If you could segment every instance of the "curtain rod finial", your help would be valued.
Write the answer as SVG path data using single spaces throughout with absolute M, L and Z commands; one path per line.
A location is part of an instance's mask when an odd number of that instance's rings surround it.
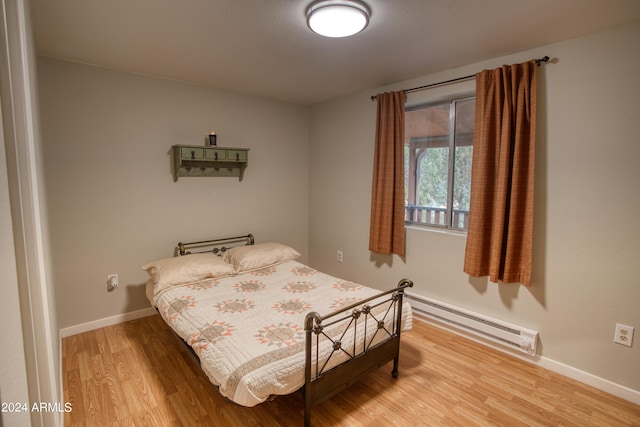
M 549 56 L 544 56 L 543 58 L 537 59 L 535 61 L 537 66 L 540 66 L 542 62 L 549 62 L 550 59 Z

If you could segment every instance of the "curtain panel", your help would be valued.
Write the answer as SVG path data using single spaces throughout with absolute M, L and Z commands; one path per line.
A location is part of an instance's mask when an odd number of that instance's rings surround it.
M 476 106 L 469 220 L 464 266 L 464 271 L 472 276 L 488 276 L 492 282 L 518 282 L 530 287 L 531 275 L 536 110 L 537 67 L 534 60 L 526 63 L 507 66 L 493 70 L 486 70 L 476 75 Z
M 380 94 L 376 96 L 377 104 L 377 117 L 372 186 L 372 199 L 370 225 L 369 250 L 380 254 L 395 254 L 405 257 L 404 202 L 404 130 L 405 96 L 404 91 Z

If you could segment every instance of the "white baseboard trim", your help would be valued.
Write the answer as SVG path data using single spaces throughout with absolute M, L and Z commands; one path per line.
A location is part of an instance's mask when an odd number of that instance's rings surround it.
M 536 364 L 546 369 L 565 376 L 598 389 L 638 405 L 640 405 L 640 391 L 629 388 L 570 366 L 544 357 L 540 357 Z
M 524 354 L 495 344 L 488 340 L 480 339 L 474 335 L 465 333 L 449 326 L 418 314 L 414 312 L 414 319 L 418 320 L 448 331 L 515 357 L 526 362 L 531 363 L 595 388 L 638 405 L 640 405 L 640 391 L 629 388 L 570 366 L 542 356 L 528 356 Z
M 156 314 L 158 312 L 152 307 L 143 309 L 132 312 L 125 313 L 73 326 L 60 329 L 60 336 L 63 338 L 82 333 L 108 326 L 114 325 L 120 323 L 145 317 Z

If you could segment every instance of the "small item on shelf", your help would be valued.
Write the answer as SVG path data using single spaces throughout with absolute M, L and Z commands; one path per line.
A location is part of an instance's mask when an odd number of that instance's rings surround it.
M 216 146 L 217 144 L 217 136 L 215 132 L 216 131 L 211 131 L 208 137 L 208 145 L 211 146 Z

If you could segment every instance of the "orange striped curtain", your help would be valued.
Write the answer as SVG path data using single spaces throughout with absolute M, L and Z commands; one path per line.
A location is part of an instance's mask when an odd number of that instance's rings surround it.
M 369 250 L 377 253 L 386 254 L 394 253 L 404 257 L 405 253 L 404 206 L 404 121 L 405 91 L 377 94 L 377 116 L 372 191 L 372 199 L 370 227 Z
M 536 61 L 493 69 L 476 74 L 476 106 L 469 221 L 464 264 L 464 271 L 472 276 L 488 276 L 492 282 L 518 282 L 530 287 L 531 275 L 533 208 L 536 113 Z

